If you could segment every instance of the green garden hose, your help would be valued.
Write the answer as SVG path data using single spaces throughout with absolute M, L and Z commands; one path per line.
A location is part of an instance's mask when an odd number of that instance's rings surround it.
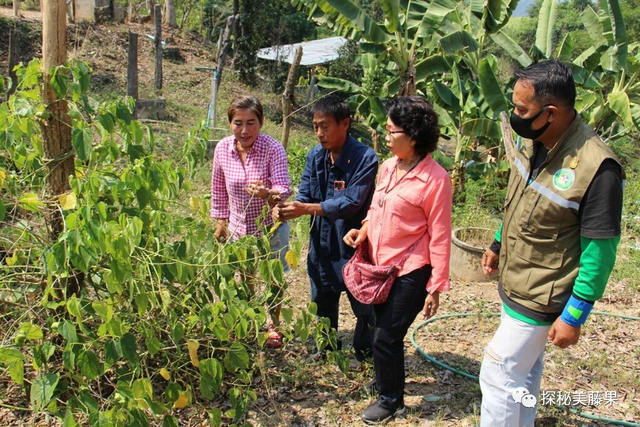
M 463 313 L 456 313 L 437 316 L 422 322 L 413 329 L 410 338 L 413 345 L 420 354 L 428 360 L 438 366 L 462 376 L 477 381 L 479 377 L 469 373 L 455 368 L 430 356 L 424 351 L 420 347 L 415 340 L 415 336 L 416 332 L 426 325 L 437 320 L 455 317 L 462 317 L 483 315 L 486 316 L 499 316 L 501 313 L 491 312 L 467 312 Z M 570 408 L 571 412 L 581 417 L 593 420 L 601 421 L 616 425 L 634 427 L 640 427 L 640 424 L 626 421 L 602 417 Z M 640 320 L 640 317 L 606 312 L 593 311 L 592 314 L 609 316 L 632 320 Z

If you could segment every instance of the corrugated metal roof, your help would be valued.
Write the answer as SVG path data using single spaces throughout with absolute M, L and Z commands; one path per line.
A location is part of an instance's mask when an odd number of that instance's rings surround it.
M 271 60 L 280 60 L 291 64 L 296 50 L 298 46 L 302 46 L 303 50 L 301 65 L 308 66 L 319 65 L 329 63 L 335 60 L 339 57 L 338 52 L 339 48 L 349 41 L 342 37 L 332 37 L 323 39 L 292 44 L 265 48 L 258 51 L 257 57 L 262 59 Z

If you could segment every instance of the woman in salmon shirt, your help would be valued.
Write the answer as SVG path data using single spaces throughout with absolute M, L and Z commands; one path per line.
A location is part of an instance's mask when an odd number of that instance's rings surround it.
M 439 305 L 439 293 L 450 289 L 449 264 L 451 236 L 452 189 L 449 174 L 428 154 L 436 150 L 439 137 L 438 117 L 432 106 L 419 96 L 393 98 L 387 105 L 387 146 L 393 155 L 382 164 L 371 206 L 361 228 L 350 230 L 344 238 L 346 244 L 356 248 L 367 238 L 372 263 L 376 265 L 397 265 L 408 250 L 415 244 L 415 248 L 402 266 L 385 303 L 374 306 L 376 316 L 373 334 L 373 353 L 378 399 L 363 412 L 362 417 L 367 424 L 380 422 L 404 411 L 404 362 L 403 341 L 408 329 L 421 310 L 426 318 L 434 317 Z

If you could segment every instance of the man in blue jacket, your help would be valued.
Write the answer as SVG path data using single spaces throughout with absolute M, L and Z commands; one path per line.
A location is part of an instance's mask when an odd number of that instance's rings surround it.
M 371 307 L 357 302 L 345 288 L 341 269 L 354 253 L 354 249 L 343 243 L 343 236 L 352 228 L 360 228 L 361 222 L 365 217 L 373 195 L 378 164 L 377 154 L 372 149 L 359 142 L 348 133 L 350 122 L 350 111 L 347 104 L 333 95 L 318 100 L 312 109 L 314 130 L 320 144 L 312 149 L 308 155 L 298 194 L 293 202 L 286 203 L 274 209 L 274 214 L 281 222 L 305 215 L 311 215 L 311 228 L 307 267 L 311 286 L 311 301 L 317 304 L 318 316 L 329 318 L 333 328 L 338 329 L 339 302 L 342 291 L 346 291 L 357 320 L 353 343 L 356 359 L 363 360 L 371 350 L 371 328 L 373 313 Z

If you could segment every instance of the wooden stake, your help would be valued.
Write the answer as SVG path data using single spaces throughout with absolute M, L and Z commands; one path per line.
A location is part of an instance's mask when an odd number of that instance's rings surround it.
M 156 5 L 155 8 L 155 88 L 158 90 L 162 89 L 163 80 L 162 65 L 162 60 L 163 56 L 162 51 L 162 5 Z
M 295 102 L 294 95 L 295 83 L 303 53 L 303 49 L 300 45 L 296 50 L 293 62 L 290 67 L 282 99 L 283 123 L 283 128 L 282 143 L 286 151 L 288 145 L 288 141 L 291 125 L 291 116 L 293 109 L 293 105 Z
M 128 63 L 127 74 L 127 95 L 137 100 L 138 98 L 138 34 L 129 31 Z
M 8 75 L 11 81 L 12 81 L 12 85 L 7 94 L 7 100 L 11 94 L 15 92 L 18 82 L 17 77 L 13 69 L 18 64 L 19 52 L 20 29 L 20 25 L 19 20 L 10 32 L 9 39 L 9 47 L 8 70 Z

